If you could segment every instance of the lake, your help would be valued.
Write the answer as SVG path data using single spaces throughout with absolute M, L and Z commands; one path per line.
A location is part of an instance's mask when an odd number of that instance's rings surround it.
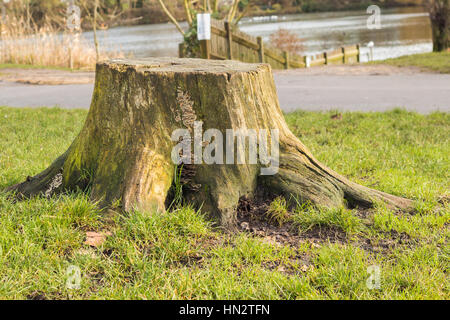
M 362 44 L 362 60 L 367 62 L 368 56 L 367 42 L 374 41 L 374 59 L 378 60 L 416 53 L 428 52 L 432 50 L 431 30 L 428 15 L 422 8 L 381 9 L 381 29 L 367 29 L 367 20 L 369 16 L 365 11 L 350 11 L 285 15 L 265 17 L 249 17 L 241 21 L 240 26 L 241 30 L 254 36 L 262 36 L 265 41 L 269 41 L 270 35 L 281 28 L 288 29 L 297 34 L 303 41 L 305 50 L 303 54 L 307 55 L 358 43 Z M 126 54 L 130 54 L 135 57 L 166 56 L 178 56 L 178 45 L 183 39 L 173 25 L 166 23 L 162 24 L 143 25 L 113 28 L 106 31 L 99 31 L 100 44 L 104 47 L 119 49 Z M 84 37 L 88 40 L 92 40 L 93 32 L 85 32 Z M 186 28 L 187 24 L 181 23 L 182 27 Z

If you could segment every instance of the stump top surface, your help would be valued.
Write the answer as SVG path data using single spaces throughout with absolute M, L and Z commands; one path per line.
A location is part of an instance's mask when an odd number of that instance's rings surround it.
M 184 58 L 162 57 L 157 58 L 129 59 L 114 59 L 103 62 L 103 63 L 113 68 L 128 68 L 130 67 L 140 71 L 149 72 L 181 72 L 194 73 L 198 72 L 205 73 L 225 73 L 246 72 L 257 71 L 263 64 L 253 64 L 230 60 L 214 60 L 198 59 Z

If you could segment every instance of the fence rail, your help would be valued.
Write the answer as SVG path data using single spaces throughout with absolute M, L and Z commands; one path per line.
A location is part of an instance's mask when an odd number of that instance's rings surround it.
M 305 68 L 309 62 L 309 66 L 314 66 L 334 64 L 343 64 L 360 62 L 360 50 L 359 45 L 348 46 L 335 50 L 315 55 L 309 58 L 295 54 L 290 53 L 271 46 L 263 42 L 261 37 L 254 37 L 238 30 L 232 30 L 231 26 L 228 22 L 219 20 L 211 19 L 211 40 L 205 41 L 201 41 L 202 58 L 223 60 L 228 59 L 251 63 L 268 63 L 275 69 Z M 180 44 L 179 54 L 181 58 L 184 56 L 184 44 Z

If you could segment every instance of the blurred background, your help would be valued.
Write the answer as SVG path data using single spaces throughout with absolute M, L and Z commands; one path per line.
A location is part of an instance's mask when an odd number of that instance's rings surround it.
M 2 8 L 0 48 L 0 63 L 15 63 L 66 66 L 69 47 L 74 58 L 71 62 L 76 68 L 91 67 L 98 58 L 122 56 L 142 57 L 155 56 L 178 56 L 178 44 L 183 41 L 183 36 L 170 20 L 167 11 L 178 22 L 180 27 L 188 33 L 193 24 L 186 21 L 186 0 L 65 0 L 0 0 Z M 374 42 L 373 59 L 379 60 L 417 53 L 431 52 L 433 48 L 431 28 L 427 10 L 422 0 L 355 1 L 351 0 L 238 0 L 235 22 L 240 30 L 253 36 L 262 36 L 264 40 L 280 48 L 288 42 L 294 43 L 294 52 L 301 55 L 310 55 L 348 45 L 361 44 L 361 61 L 367 61 L 369 57 L 368 43 Z M 190 0 L 190 10 L 198 12 L 210 10 L 217 19 L 224 19 L 235 1 L 230 0 L 204 1 Z M 370 29 L 366 26 L 370 15 L 365 9 L 374 4 L 380 7 L 381 29 Z M 75 30 L 68 28 L 68 22 L 74 14 L 79 14 L 79 28 Z M 80 35 L 76 40 L 68 36 L 78 31 Z M 79 13 L 71 10 L 71 6 L 79 7 Z

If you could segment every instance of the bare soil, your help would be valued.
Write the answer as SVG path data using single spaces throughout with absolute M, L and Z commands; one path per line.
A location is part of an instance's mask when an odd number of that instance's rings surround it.
M 254 199 L 250 199 L 242 198 L 237 210 L 238 224 L 239 231 L 244 232 L 258 238 L 272 245 L 281 246 L 285 245 L 295 248 L 299 248 L 301 244 L 308 243 L 313 247 L 320 247 L 326 243 L 352 244 L 368 252 L 376 253 L 387 255 L 397 248 L 409 249 L 419 245 L 418 239 L 414 239 L 404 232 L 400 233 L 394 230 L 390 232 L 380 232 L 380 237 L 368 237 L 365 233 L 355 236 L 349 236 L 344 231 L 337 227 L 329 226 L 315 226 L 308 230 L 300 232 L 298 228 L 291 222 L 287 222 L 280 226 L 268 220 L 266 213 L 272 200 L 258 196 Z M 363 219 L 367 219 L 373 212 L 368 209 L 361 209 L 356 212 L 357 216 Z M 301 260 L 304 266 L 309 267 L 309 257 L 303 256 L 301 257 L 293 257 L 292 260 Z M 279 266 L 269 266 L 269 268 L 275 268 Z
M 89 84 L 94 82 L 95 72 L 87 71 L 72 71 L 48 69 L 0 69 L 0 80 L 25 84 L 44 85 L 55 85 L 78 84 Z
M 237 210 L 238 224 L 239 231 L 245 232 L 264 239 L 268 243 L 278 245 L 288 245 L 295 248 L 305 242 L 310 242 L 313 246 L 317 246 L 321 243 L 325 242 L 340 243 L 345 243 L 348 241 L 347 236 L 343 231 L 337 228 L 327 227 L 314 227 L 307 231 L 300 233 L 296 227 L 290 222 L 285 223 L 281 226 L 268 220 L 266 214 L 271 201 L 272 200 L 265 197 L 258 197 L 255 199 L 250 199 L 242 198 Z

